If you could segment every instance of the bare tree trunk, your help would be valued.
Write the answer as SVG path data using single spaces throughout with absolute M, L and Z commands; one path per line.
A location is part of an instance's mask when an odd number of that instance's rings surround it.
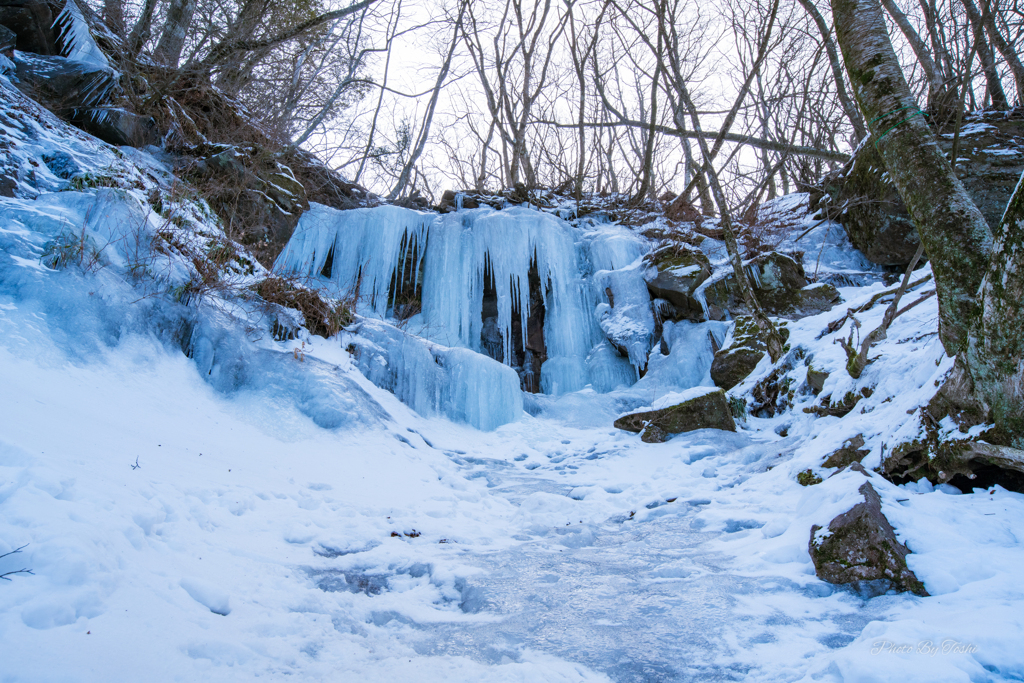
M 942 75 L 944 82 L 949 83 L 954 76 L 953 63 L 945 44 L 937 15 L 938 12 L 934 0 L 918 0 L 923 13 L 937 67 Z
M 912 25 L 906 15 L 893 0 L 881 0 L 882 4 L 898 26 L 913 50 L 928 82 L 929 96 L 929 106 L 944 107 L 947 88 L 941 73 L 935 63 L 929 49 Z
M 1009 104 L 1001 83 L 992 51 L 986 38 L 983 18 L 972 0 L 962 0 L 973 30 L 977 53 L 983 67 L 989 94 L 994 108 L 1004 110 L 1009 108 Z
M 981 288 L 983 312 L 977 329 L 967 350 L 967 363 L 976 391 L 988 409 L 997 428 L 1006 434 L 1010 446 L 1024 449 L 1024 176 L 1023 174 L 994 235 L 995 241 L 991 262 Z
M 773 363 L 781 359 L 784 352 L 784 343 L 777 329 L 764 312 L 754 293 L 746 274 L 732 225 L 728 204 L 713 165 L 713 153 L 703 136 L 697 110 L 689 94 L 687 85 L 678 64 L 679 55 L 669 56 L 676 79 L 673 84 L 683 105 L 688 112 L 692 127 L 698 135 L 697 139 L 704 162 L 704 169 L 720 214 L 719 220 L 723 231 L 723 236 L 733 268 L 735 278 L 743 299 L 749 308 Z M 761 48 L 761 53 L 752 68 L 758 68 L 770 42 L 774 20 L 779 4 L 775 1 Z M 663 13 L 658 17 L 658 31 L 671 47 L 678 43 L 670 38 Z M 741 91 L 741 97 L 745 95 L 750 83 L 750 77 Z M 729 113 L 734 114 L 736 107 Z
M 653 183 L 653 159 L 658 111 L 657 104 L 659 81 L 663 70 L 664 60 L 658 58 L 652 80 L 650 97 L 651 99 L 650 124 L 646 132 L 647 136 L 642 162 L 642 179 L 639 187 L 632 200 L 635 204 L 642 202 L 651 190 Z M 659 30 L 657 38 L 655 55 L 660 55 L 663 50 L 663 35 Z M 658 13 L 664 13 L 664 2 L 659 2 Z
M 864 121 L 847 91 L 840 58 L 829 28 L 821 14 L 815 6 L 812 0 L 798 0 L 804 9 L 811 17 L 818 29 L 829 60 L 838 97 L 843 110 L 851 124 L 858 141 L 862 140 L 867 133 Z
M 123 0 L 104 0 L 102 17 L 105 24 L 115 35 L 123 38 L 127 32 L 124 13 L 124 4 Z
M 888 171 L 914 221 L 932 265 L 939 301 L 939 334 L 948 355 L 957 357 L 955 369 L 941 390 L 936 408 L 945 408 L 960 421 L 975 424 L 994 422 L 996 428 L 984 434 L 986 439 L 1017 448 L 1024 447 L 1024 201 L 1024 179 L 1022 175 L 994 235 L 939 150 L 931 131 L 917 116 L 905 117 L 913 101 L 887 35 L 877 0 L 832 0 L 839 42 L 861 109 L 871 118 L 872 131 Z
M 979 311 L 977 293 L 991 253 L 992 237 L 986 221 L 966 192 L 936 142 L 935 137 L 918 110 L 889 40 L 879 0 L 832 0 L 837 37 L 857 100 L 869 123 L 873 140 L 918 230 L 935 274 L 940 311 L 940 336 L 947 353 L 952 357 L 965 348 L 972 323 Z
M 460 3 L 459 13 L 455 23 L 452 39 L 447 54 L 437 77 L 418 138 L 404 166 L 394 187 L 388 195 L 388 199 L 394 199 L 400 196 L 406 189 L 412 172 L 425 147 L 430 131 L 434 114 L 441 90 L 447 78 L 462 30 L 463 17 L 469 0 Z
M 726 199 L 719 182 L 717 174 L 711 161 L 711 150 L 703 137 L 699 137 L 698 141 L 705 163 L 705 168 L 711 189 L 720 213 L 719 221 L 723 231 L 723 235 L 733 268 L 734 274 L 743 299 L 747 305 L 766 345 L 772 363 L 778 362 L 784 352 L 784 343 L 777 329 L 764 312 L 757 299 L 745 271 L 733 228 Z M 700 132 L 700 125 L 696 110 L 684 85 L 679 95 L 690 113 L 691 122 L 696 132 Z
M 129 58 L 136 58 L 150 37 L 153 18 L 157 6 L 158 0 L 146 0 L 139 17 L 128 39 Z
M 171 0 L 165 20 L 161 37 L 153 53 L 156 60 L 171 68 L 177 68 L 188 31 L 191 25 L 193 16 L 197 6 L 197 0 Z
M 982 17 L 985 28 L 994 46 L 1004 58 L 1014 77 L 1017 93 L 1018 102 L 1024 103 L 1024 67 L 1019 56 L 1014 48 L 1006 42 L 996 25 L 995 14 L 990 5 L 990 0 L 982 0 Z
M 399 0 L 392 16 L 388 21 L 392 24 L 387 32 L 387 53 L 381 86 L 378 96 L 378 101 L 374 110 L 365 148 L 353 181 L 358 184 L 365 169 L 366 163 L 370 156 L 373 146 L 378 120 L 383 103 L 384 96 L 388 83 L 392 53 L 392 46 L 401 16 L 403 3 Z

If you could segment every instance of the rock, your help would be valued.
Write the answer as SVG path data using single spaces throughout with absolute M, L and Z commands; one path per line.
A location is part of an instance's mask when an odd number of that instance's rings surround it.
M 827 283 L 818 283 L 805 286 L 800 292 L 800 301 L 797 305 L 799 312 L 805 316 L 811 316 L 829 310 L 841 301 L 841 296 L 834 285 Z
M 13 51 L 15 48 L 17 40 L 17 36 L 15 32 L 5 26 L 0 25 L 0 53 L 9 58 L 13 58 Z
M 297 181 L 304 189 L 307 200 L 341 210 L 366 207 L 376 205 L 376 197 L 366 189 L 356 184 L 347 182 L 335 171 L 328 168 L 307 152 L 297 151 L 289 156 L 286 160 Z
M 822 417 L 828 416 L 843 417 L 851 412 L 860 400 L 868 395 L 862 392 L 868 391 L 865 387 L 860 393 L 847 392 L 837 401 L 833 401 L 832 395 L 822 396 L 816 404 L 810 407 L 804 408 L 804 413 L 812 413 Z
M 800 485 L 805 487 L 820 484 L 823 480 L 810 469 L 797 473 L 797 481 Z
M 21 52 L 28 52 L 43 55 L 59 55 L 54 27 L 54 17 L 49 3 L 44 0 L 7 0 L 0 3 L 0 24 L 16 35 L 16 41 L 14 48 Z
M 101 66 L 58 56 L 46 56 L 20 52 L 16 54 L 17 75 L 20 80 L 19 89 L 59 115 L 69 119 L 76 111 L 91 110 L 107 103 L 112 93 L 119 91 L 116 72 Z
M 844 467 L 855 463 L 859 463 L 864 457 L 870 453 L 870 449 L 863 449 L 865 442 L 863 435 L 859 434 L 846 442 L 841 448 L 837 450 L 824 461 L 823 466 L 829 468 Z
M 926 479 L 934 484 L 949 484 L 968 494 L 975 488 L 989 488 L 996 485 L 1015 492 L 1024 492 L 1024 451 L 1009 446 L 977 440 L 962 433 L 941 433 L 938 420 L 927 410 L 922 410 L 915 421 L 905 427 L 903 436 L 883 451 L 879 472 L 887 479 L 898 485 Z M 1001 436 L 996 429 L 981 433 L 981 437 L 987 439 Z
M 61 151 L 57 151 L 52 154 L 42 156 L 42 159 L 48 168 L 56 177 L 67 180 L 83 172 L 82 168 L 74 158 L 65 152 Z
M 479 208 L 480 204 L 478 200 L 472 195 L 452 190 L 446 190 L 442 195 L 440 202 L 436 208 L 441 213 L 447 213 L 455 211 L 459 209 L 459 197 L 461 194 L 461 209 L 472 209 Z
M 914 255 L 919 240 L 904 203 L 885 173 L 885 167 L 873 144 L 865 144 L 844 168 L 827 176 L 812 193 L 811 210 L 850 203 L 847 209 L 834 218 L 842 224 L 854 246 L 875 264 L 904 267 Z M 982 212 L 990 226 L 996 226 L 1024 169 L 1024 116 L 1018 112 L 1008 115 L 1000 113 L 968 117 L 961 131 L 956 172 L 968 193 Z M 947 154 L 951 152 L 953 134 L 939 135 L 939 146 Z
M 397 199 L 393 202 L 395 206 L 416 210 L 425 211 L 430 209 L 430 203 L 428 199 L 419 193 L 419 191 L 414 189 L 412 193 L 408 196 Z
M 808 550 L 819 578 L 833 584 L 858 584 L 862 582 L 887 581 L 890 588 L 902 592 L 909 591 L 921 596 L 928 596 L 923 584 L 907 566 L 905 558 L 910 553 L 909 549 L 897 540 L 894 530 L 881 511 L 881 500 L 871 484 L 866 482 L 859 489 L 865 500 L 831 521 L 826 531 L 817 525 L 812 526 Z
M 737 385 L 752 372 L 768 349 L 759 336 L 759 330 L 751 316 L 740 316 L 735 321 L 730 343 L 715 353 L 710 372 L 715 385 L 727 391 Z M 779 326 L 779 331 L 784 340 L 788 338 L 789 330 L 783 326 Z
M 806 381 L 808 386 L 814 395 L 818 395 L 822 391 L 825 382 L 828 378 L 830 373 L 815 369 L 814 366 L 809 364 L 807 372 Z
M 705 319 L 703 308 L 693 295 L 695 290 L 712 274 L 709 259 L 701 252 L 688 249 L 681 245 L 674 245 L 673 250 L 661 250 L 654 252 L 648 261 L 653 267 L 649 269 L 646 276 L 647 286 L 652 298 L 661 298 L 672 304 L 675 314 L 673 318 L 700 321 Z
M 641 440 L 645 443 L 662 443 L 668 440 L 671 435 L 666 432 L 660 427 L 654 424 L 650 424 L 641 431 Z
M 269 268 L 289 239 L 302 213 L 310 207 L 305 188 L 291 168 L 277 160 L 277 156 L 255 144 L 243 146 L 209 145 L 205 155 L 195 160 L 192 166 L 192 179 L 198 186 L 206 188 L 206 196 L 211 206 L 234 231 L 232 238 L 246 244 L 261 263 Z
M 803 267 L 798 258 L 778 252 L 771 252 L 757 257 L 747 264 L 747 274 L 756 296 L 764 311 L 770 315 L 798 318 L 805 304 L 804 289 L 808 284 Z M 714 316 L 716 311 L 727 311 L 733 317 L 751 314 L 735 282 L 735 276 L 730 268 L 725 276 L 701 288 L 705 301 L 712 319 L 726 319 Z M 813 291 L 807 301 L 815 301 Z
M 143 147 L 159 143 L 160 139 L 159 131 L 153 118 L 140 116 L 120 107 L 106 107 L 99 111 L 102 115 L 98 116 L 91 112 L 79 117 L 73 117 L 70 121 L 83 130 L 110 144 L 121 146 Z
M 693 204 L 686 200 L 686 196 L 673 196 L 664 210 L 664 214 L 666 218 L 672 221 L 683 222 L 691 222 L 699 225 L 703 220 L 702 214 Z
M 752 372 L 765 354 L 765 350 L 757 350 L 746 347 L 740 346 L 716 353 L 711 368 L 711 375 L 715 385 L 725 390 L 729 390 L 737 385 Z
M 668 407 L 625 415 L 617 419 L 613 425 L 617 428 L 637 433 L 643 432 L 642 439 L 649 443 L 663 442 L 669 435 L 707 428 L 735 431 L 735 423 L 723 390 L 704 387 L 688 391 L 698 394 L 679 403 Z
M 804 347 L 798 346 L 786 355 L 782 362 L 777 364 L 769 374 L 758 381 L 750 392 L 753 402 L 750 408 L 751 414 L 761 418 L 769 418 L 786 411 L 792 407 L 795 394 L 794 379 L 791 375 L 798 362 L 806 357 L 806 351 Z
M 159 141 L 159 135 L 153 118 L 139 116 L 120 107 L 111 106 L 111 102 L 121 93 L 117 73 L 107 68 L 58 56 L 41 56 L 19 52 L 16 61 L 18 84 L 20 90 L 72 124 L 110 144 L 119 145 L 145 146 Z

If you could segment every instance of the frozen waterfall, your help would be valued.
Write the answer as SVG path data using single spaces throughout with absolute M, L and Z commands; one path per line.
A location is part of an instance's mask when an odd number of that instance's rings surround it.
M 655 337 L 655 321 L 643 275 L 642 259 L 647 243 L 621 227 L 585 220 L 586 227 L 576 227 L 551 214 L 524 206 L 497 211 L 487 207 L 439 215 L 391 206 L 340 211 L 312 203 L 275 265 L 275 271 L 303 277 L 337 297 L 355 298 L 357 313 L 365 317 L 400 322 L 403 332 L 451 349 L 467 349 L 490 357 L 514 371 L 523 390 L 559 395 L 589 386 L 602 393 L 637 382 Z M 429 408 L 487 428 L 516 417 L 474 416 L 431 398 Z M 470 374 L 493 370 L 460 358 L 458 381 L 477 382 Z M 427 406 L 411 387 L 416 383 L 402 380 L 407 404 Z M 494 376 L 484 384 L 504 387 L 513 373 Z M 502 399 L 502 404 L 513 410 L 522 404 Z M 389 374 L 388 384 L 394 384 L 395 375 Z

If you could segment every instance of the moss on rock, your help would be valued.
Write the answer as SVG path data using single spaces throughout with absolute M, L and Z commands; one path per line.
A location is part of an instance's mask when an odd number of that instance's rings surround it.
M 735 431 L 736 427 L 729 404 L 723 390 L 717 389 L 694 397 L 672 406 L 659 409 L 628 414 L 617 419 L 613 425 L 617 428 L 641 434 L 645 442 L 652 443 L 663 442 L 669 435 L 707 428 Z
M 887 581 L 892 589 L 903 592 L 909 591 L 921 596 L 928 596 L 924 585 L 908 567 L 905 559 L 910 550 L 896 539 L 894 529 L 881 511 L 881 500 L 871 484 L 866 482 L 859 489 L 865 500 L 830 522 L 826 530 L 816 525 L 811 529 L 808 549 L 818 577 L 832 584 L 845 584 L 882 580 Z

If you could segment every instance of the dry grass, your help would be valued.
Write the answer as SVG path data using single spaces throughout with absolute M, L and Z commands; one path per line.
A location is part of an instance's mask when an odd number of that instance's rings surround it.
M 302 286 L 297 280 L 279 277 L 271 277 L 261 281 L 254 286 L 255 291 L 264 301 L 297 310 L 303 315 L 308 330 L 313 334 L 329 338 L 354 321 L 351 302 L 347 300 L 333 300 L 325 299 L 316 291 Z

